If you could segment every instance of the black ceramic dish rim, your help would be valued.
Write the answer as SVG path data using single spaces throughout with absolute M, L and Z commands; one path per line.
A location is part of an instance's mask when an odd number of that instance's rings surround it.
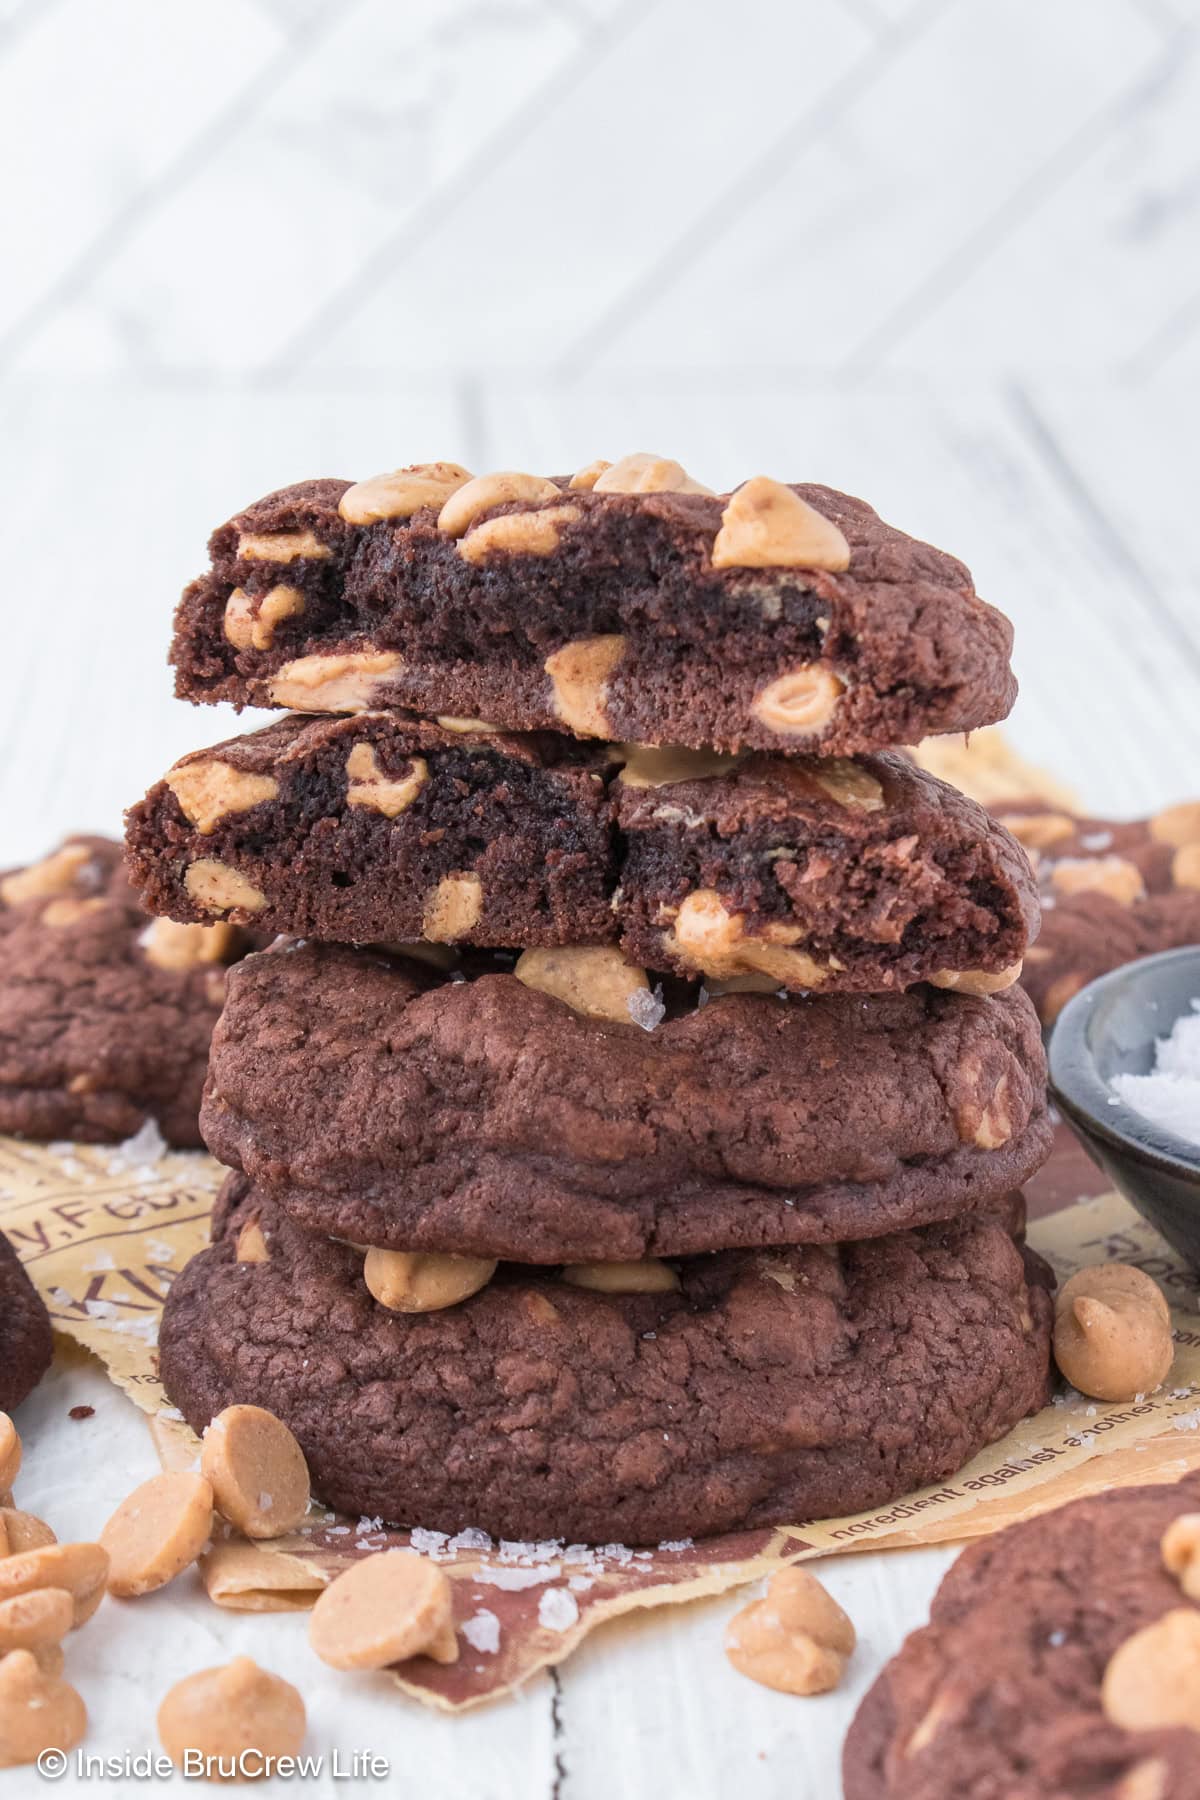
M 1186 946 L 1132 962 L 1092 981 L 1066 1004 L 1053 1029 L 1048 1050 L 1049 1085 L 1052 1098 L 1065 1114 L 1112 1150 L 1133 1157 L 1159 1171 L 1200 1186 L 1200 1147 L 1146 1118 L 1121 1100 L 1097 1071 L 1088 1040 L 1088 1026 L 1096 1005 L 1115 989 L 1136 985 L 1145 972 L 1165 964 L 1195 965 L 1196 995 L 1200 999 L 1200 946 Z

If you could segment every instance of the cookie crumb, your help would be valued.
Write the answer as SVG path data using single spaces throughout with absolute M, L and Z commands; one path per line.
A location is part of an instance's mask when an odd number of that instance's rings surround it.
M 82 1420 L 94 1416 L 96 1408 L 85 1404 L 80 1404 L 69 1409 L 68 1417 L 74 1420 Z

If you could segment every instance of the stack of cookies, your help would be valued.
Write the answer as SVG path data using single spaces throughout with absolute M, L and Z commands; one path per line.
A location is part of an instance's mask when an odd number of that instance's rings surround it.
M 427 464 L 361 483 L 310 481 L 268 496 L 215 532 L 212 569 L 183 594 L 173 656 L 183 697 L 299 710 L 252 734 L 183 758 L 129 815 L 129 867 L 151 910 L 185 923 L 239 923 L 280 937 L 231 971 L 201 1116 L 207 1144 L 232 1171 L 217 1207 L 213 1242 L 175 1283 L 163 1320 L 160 1364 L 169 1395 L 198 1430 L 231 1402 L 258 1402 L 293 1427 L 323 1499 L 342 1510 L 445 1531 L 643 1544 L 870 1508 L 951 1473 L 1046 1399 L 1051 1309 L 1045 1269 L 1023 1249 L 1018 1190 L 1049 1150 L 1039 1021 L 1016 979 L 1037 919 L 1036 883 L 1018 842 L 982 809 L 889 747 L 1002 718 L 1013 699 L 1009 624 L 975 595 L 966 568 L 835 491 L 756 478 L 718 497 L 669 461 L 636 455 L 553 480 Z

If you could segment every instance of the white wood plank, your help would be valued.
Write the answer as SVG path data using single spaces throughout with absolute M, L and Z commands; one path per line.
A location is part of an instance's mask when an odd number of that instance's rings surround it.
M 717 185 L 705 231 L 688 235 L 674 217 L 666 222 L 660 274 L 645 264 L 600 322 L 587 314 L 564 358 L 565 369 L 801 370 L 826 372 L 879 354 L 874 337 L 902 307 L 928 305 L 946 269 L 1092 115 L 1130 87 L 1162 49 L 1162 38 L 1128 0 L 1065 0 L 1049 10 L 1037 0 L 1012 0 L 1005 8 L 952 5 L 913 10 L 896 53 L 872 65 L 872 79 L 854 82 L 816 138 L 764 160 L 756 182 L 739 184 L 727 176 Z M 975 345 L 975 362 L 985 367 L 1002 353 L 983 340 Z

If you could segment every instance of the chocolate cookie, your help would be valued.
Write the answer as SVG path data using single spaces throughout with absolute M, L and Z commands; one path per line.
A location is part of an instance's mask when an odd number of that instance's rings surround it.
M 1046 1399 L 1051 1306 L 1044 1265 L 1019 1251 L 1005 1224 L 987 1217 L 861 1244 L 722 1254 L 661 1269 L 657 1293 L 599 1292 L 554 1273 L 502 1264 L 488 1284 L 462 1303 L 421 1315 L 388 1310 L 366 1288 L 361 1251 L 302 1231 L 245 1182 L 238 1181 L 219 1242 L 193 1259 L 171 1288 L 162 1319 L 160 1365 L 169 1396 L 198 1431 L 228 1404 L 252 1400 L 281 1416 L 299 1437 L 321 1498 L 345 1512 L 453 1532 L 473 1525 L 505 1538 L 647 1543 L 856 1511 L 945 1478 Z
M 25 1399 L 46 1372 L 52 1357 L 52 1330 L 45 1306 L 6 1236 L 0 1232 L 0 1411 L 11 1412 Z
M 0 876 L 0 1130 L 31 1138 L 113 1142 L 127 1138 L 153 1117 L 169 1144 L 199 1147 L 198 1113 L 211 1033 L 223 1001 L 226 964 L 244 948 L 244 936 L 229 925 L 187 926 L 146 918 L 124 876 L 120 846 L 100 837 L 72 838 L 42 862 Z
M 1111 1658 L 1129 1638 L 1177 1609 L 1197 1611 L 1163 1561 L 1162 1535 L 1178 1516 L 1200 1510 L 1200 1475 L 1193 1474 L 1176 1484 L 1125 1489 L 1076 1502 L 968 1547 L 944 1579 L 934 1599 L 929 1626 L 910 1637 L 867 1694 L 847 1738 L 844 1757 L 845 1800 L 962 1800 L 965 1795 L 1011 1800 L 1193 1800 L 1200 1791 L 1200 1736 L 1195 1729 L 1129 1728 L 1109 1716 L 1100 1689 Z M 1171 1658 L 1156 1684 L 1195 1678 L 1195 1648 L 1184 1670 Z M 1152 1640 L 1134 1654 L 1145 1686 L 1155 1687 Z M 1109 1690 L 1109 1706 L 1124 1718 L 1131 1703 L 1120 1679 Z
M 372 714 L 339 718 L 286 718 L 260 731 L 184 757 L 127 817 L 131 875 L 151 909 L 185 921 L 228 917 L 299 935 L 360 942 L 420 939 L 520 946 L 609 941 L 618 929 L 610 904 L 616 877 L 616 850 L 604 774 L 610 765 L 603 753 L 557 734 L 501 738 L 454 732 L 400 715 Z
M 1006 716 L 1015 695 L 1009 622 L 978 598 L 962 563 L 885 525 L 868 505 L 824 487 L 754 479 L 727 497 L 699 488 L 674 462 L 628 458 L 551 480 L 525 475 L 469 476 L 451 464 L 426 465 L 363 483 L 311 480 L 269 495 L 221 526 L 211 539 L 212 568 L 180 600 L 172 657 L 182 698 L 318 712 L 390 707 L 493 721 L 492 729 L 564 729 L 581 736 L 702 747 L 855 752 L 914 742 L 929 732 L 965 730 Z
M 185 921 L 227 917 L 324 940 L 393 943 L 420 939 L 521 947 L 622 941 L 630 957 L 655 969 L 722 978 L 757 971 L 778 987 L 871 993 L 927 980 L 990 991 L 1012 983 L 1037 916 L 1034 878 L 1021 848 L 984 810 L 897 756 L 838 759 L 738 757 L 640 747 L 587 748 L 558 734 L 497 737 L 446 729 L 399 715 L 373 713 L 339 718 L 292 718 L 184 758 L 127 817 L 131 872 L 151 909 Z
M 1123 822 L 1080 818 L 1036 804 L 1000 810 L 1000 819 L 1022 841 L 1035 859 L 1042 892 L 1042 928 L 1038 944 L 1028 951 L 1022 980 L 1045 1024 L 1051 1024 L 1068 1000 L 1091 980 L 1139 957 L 1200 942 L 1200 801 L 1172 807 L 1146 820 Z
M 873 1236 L 985 1206 L 1032 1175 L 1050 1147 L 1040 1032 L 1032 1006 L 1018 988 L 988 999 L 922 987 L 898 996 L 788 998 L 737 992 L 654 1022 L 663 1008 L 637 1008 L 649 1028 L 586 1013 L 508 973 L 447 981 L 431 969 L 373 952 L 312 944 L 249 958 L 230 975 L 228 1001 L 214 1040 L 201 1126 L 214 1155 L 254 1177 L 301 1223 L 359 1243 L 511 1258 L 535 1264 Z

